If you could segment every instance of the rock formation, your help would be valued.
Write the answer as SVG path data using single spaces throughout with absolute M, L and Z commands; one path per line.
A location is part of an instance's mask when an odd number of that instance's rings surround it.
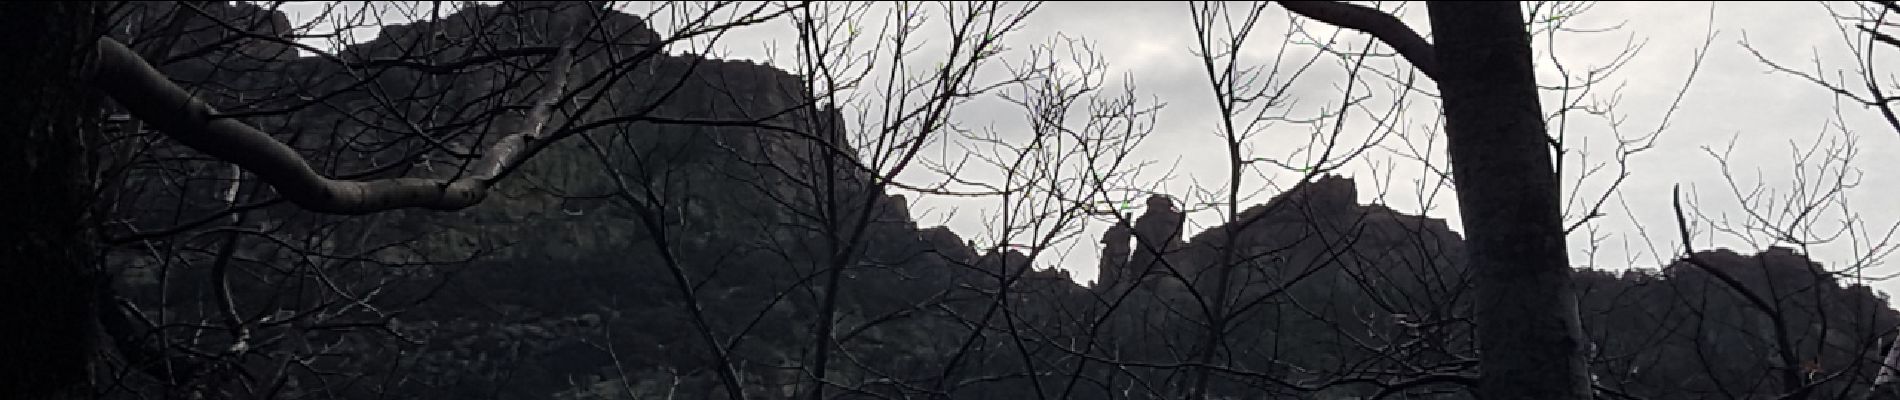
M 1170 269 L 1183 268 L 1172 256 L 1180 249 L 1185 220 L 1184 212 L 1175 207 L 1172 199 L 1165 195 L 1155 194 L 1146 200 L 1144 213 L 1134 221 L 1133 230 L 1136 242 L 1127 266 L 1127 272 L 1123 275 L 1129 279 L 1145 281 L 1151 276 L 1168 274 Z
M 1115 288 L 1126 279 L 1124 275 L 1131 255 L 1130 241 L 1133 234 L 1133 230 L 1128 223 L 1133 217 L 1124 214 L 1120 219 L 1107 229 L 1101 242 L 1104 246 L 1098 268 L 1098 277 L 1094 283 L 1094 288 L 1101 290 Z

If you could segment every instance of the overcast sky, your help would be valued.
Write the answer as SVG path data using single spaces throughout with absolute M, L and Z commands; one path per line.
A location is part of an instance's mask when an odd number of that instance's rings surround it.
M 1810 247 L 1815 259 L 1835 269 L 1866 264 L 1869 277 L 1900 271 L 1868 257 L 1900 219 L 1900 210 L 1891 200 L 1900 190 L 1900 174 L 1887 173 L 1900 149 L 1900 135 L 1884 124 L 1874 110 L 1842 102 L 1821 87 L 1786 74 L 1773 73 L 1739 43 L 1744 37 L 1768 59 L 1800 69 L 1854 77 L 1854 61 L 1839 27 L 1819 2 L 1604 2 L 1578 16 L 1567 25 L 1576 28 L 1618 28 L 1604 33 L 1567 32 L 1554 35 L 1555 56 L 1574 72 L 1605 66 L 1632 42 L 1643 47 L 1620 71 L 1594 89 L 1597 100 L 1616 100 L 1614 131 L 1603 117 L 1577 115 L 1567 124 L 1566 136 L 1594 158 L 1586 165 L 1570 157 L 1566 172 L 1582 171 L 1613 154 L 1617 137 L 1637 137 L 1656 129 L 1712 24 L 1717 33 L 1694 83 L 1652 150 L 1632 156 L 1629 176 L 1594 225 L 1569 236 L 1573 265 L 1615 269 L 1631 266 L 1653 267 L 1681 251 L 1670 206 L 1670 187 L 1680 184 L 1704 214 L 1740 229 L 1747 215 L 1705 146 L 1722 152 L 1733 141 L 1730 167 L 1744 194 L 1763 184 L 1762 195 L 1785 198 L 1795 192 L 1795 150 L 1853 139 L 1857 151 L 1847 209 L 1829 208 L 1818 218 L 1816 235 L 1825 236 L 1851 215 L 1864 230 L 1859 241 L 1844 236 L 1832 243 Z M 1138 158 L 1158 163 L 1140 176 L 1191 203 L 1202 201 L 1191 189 L 1222 190 L 1227 174 L 1224 149 L 1216 130 L 1218 119 L 1200 62 L 1190 51 L 1196 42 L 1187 6 L 1179 2 L 1049 2 L 1033 15 L 1027 28 L 1010 36 L 1011 48 L 1024 49 L 1061 34 L 1093 41 L 1115 76 L 1131 76 L 1143 96 L 1167 104 L 1159 113 L 1156 131 L 1137 151 Z M 1420 201 L 1437 184 L 1419 163 L 1376 149 L 1338 172 L 1357 179 L 1360 203 L 1383 203 L 1402 211 L 1445 219 L 1460 230 L 1454 196 L 1442 187 Z M 1291 89 L 1301 102 L 1288 110 L 1298 116 L 1339 108 L 1347 69 L 1334 58 L 1324 58 Z M 983 202 L 913 196 L 913 213 L 923 225 L 943 224 L 985 245 Z M 1427 145 L 1427 137 L 1441 134 L 1436 100 L 1412 94 L 1394 135 L 1381 144 L 1388 149 Z M 736 31 L 720 41 L 723 56 L 767 61 L 767 46 L 790 46 L 788 22 Z M 1095 277 L 1096 239 L 1105 223 L 1092 222 L 1085 237 L 1073 240 L 1041 264 L 1070 269 L 1080 281 Z M 1307 142 L 1314 127 L 1288 124 L 1271 128 L 1247 143 L 1252 156 L 1294 159 L 1294 148 Z M 1278 6 L 1270 7 L 1243 60 L 1258 62 L 1284 44 L 1289 19 Z M 1006 128 L 1018 124 L 1022 114 L 994 100 L 973 102 L 960 112 L 959 123 Z M 1727 247 L 1748 254 L 1776 242 L 1758 233 L 1748 239 L 1700 225 L 1695 242 L 1697 248 Z M 1259 192 L 1245 206 L 1263 201 L 1298 177 L 1295 172 L 1262 170 L 1242 184 L 1243 192 Z M 1391 105 L 1389 83 L 1375 78 L 1354 91 L 1374 96 L 1367 109 L 1379 113 Z M 1551 36 L 1536 36 L 1542 85 L 1561 84 L 1550 60 Z M 1582 208 L 1615 176 L 1601 175 L 1573 188 L 1567 172 L 1565 194 L 1577 193 Z M 1422 3 L 1403 6 L 1403 19 L 1422 34 L 1430 34 Z M 1874 62 L 1889 73 L 1900 70 L 1900 51 L 1879 49 Z M 1362 138 L 1375 131 L 1369 119 L 1348 119 L 1348 138 Z M 1210 211 L 1191 214 L 1191 230 L 1221 222 L 1221 214 Z M 1382 71 L 1405 72 L 1398 60 L 1382 59 L 1371 64 Z M 313 14 L 307 5 L 288 8 L 294 23 Z M 1356 48 L 1368 38 L 1348 33 L 1339 48 Z M 1545 92 L 1544 109 L 1553 110 L 1562 92 Z M 1782 204 L 1750 203 L 1752 211 L 1773 212 Z M 1308 33 L 1323 37 L 1331 33 L 1325 26 L 1307 23 Z M 1873 284 L 1889 294 L 1900 288 L 1900 281 Z M 1802 167 L 1811 178 L 1822 163 L 1818 157 Z M 1442 140 L 1429 153 L 1443 166 Z M 1294 45 L 1292 54 L 1313 54 L 1310 46 Z M 1854 13 L 1853 4 L 1834 3 L 1837 11 Z M 368 40 L 375 32 L 363 29 L 354 40 Z M 1830 186 L 1811 182 L 1809 192 Z M 1616 174 L 1613 164 L 1601 174 Z

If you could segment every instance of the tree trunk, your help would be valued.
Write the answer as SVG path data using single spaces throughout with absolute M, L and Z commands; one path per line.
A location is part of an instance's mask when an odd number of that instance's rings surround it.
M 1436 42 L 1437 82 L 1442 92 L 1449 150 L 1471 265 L 1477 276 L 1474 298 L 1481 371 L 1477 397 L 1488 400 L 1540 399 L 1589 399 L 1592 393 L 1584 352 L 1585 343 L 1573 294 L 1562 225 L 1558 178 L 1554 173 L 1533 71 L 1531 41 L 1517 2 L 1431 2 L 1428 9 Z
M 94 270 L 94 238 L 88 210 L 93 199 L 88 148 L 96 134 L 98 104 L 92 91 L 80 78 L 99 34 L 98 5 L 91 2 L 0 2 L 0 83 L 8 93 L 0 102 L 0 168 L 0 203 L 9 208 L 0 215 L 0 398 L 45 399 L 92 398 L 90 371 L 98 337 L 95 302 L 98 275 Z

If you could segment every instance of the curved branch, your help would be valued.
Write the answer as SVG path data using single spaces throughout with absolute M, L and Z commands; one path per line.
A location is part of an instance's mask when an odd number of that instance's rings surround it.
M 284 198 L 310 211 L 335 214 L 362 214 L 405 208 L 423 208 L 446 211 L 463 209 L 480 203 L 500 175 L 531 156 L 530 145 L 547 138 L 544 131 L 555 102 L 566 89 L 568 70 L 573 64 L 571 49 L 564 47 L 556 51 L 552 84 L 537 96 L 522 131 L 505 136 L 492 145 L 467 173 L 452 179 L 398 178 L 361 181 L 336 180 L 318 174 L 300 154 L 273 137 L 235 119 L 215 117 L 218 111 L 173 83 L 127 46 L 109 37 L 98 38 L 98 58 L 91 74 L 91 82 L 137 117 L 185 145 L 248 170 L 275 189 Z
M 1393 15 L 1369 7 L 1334 1 L 1278 1 L 1282 6 L 1293 13 L 1338 27 L 1364 32 L 1373 36 L 1392 48 L 1414 65 L 1419 71 L 1436 80 L 1438 69 L 1433 45 Z

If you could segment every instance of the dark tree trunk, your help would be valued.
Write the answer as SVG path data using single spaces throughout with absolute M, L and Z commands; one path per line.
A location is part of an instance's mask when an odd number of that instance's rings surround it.
M 0 163 L 0 247 L 0 399 L 55 399 L 92 397 L 90 369 L 99 336 L 95 316 L 94 238 L 87 210 L 94 197 L 87 149 L 96 133 L 97 98 L 80 78 L 98 36 L 98 5 L 90 2 L 0 2 L 0 90 L 8 94 L 0 97 Z
M 1471 265 L 1477 275 L 1475 303 L 1481 370 L 1478 397 L 1487 400 L 1540 399 L 1589 399 L 1592 391 L 1584 355 L 1585 343 L 1573 294 L 1561 217 L 1558 179 L 1554 173 L 1534 77 L 1530 41 L 1518 2 L 1431 2 L 1429 7 L 1448 134 L 1448 145 Z

